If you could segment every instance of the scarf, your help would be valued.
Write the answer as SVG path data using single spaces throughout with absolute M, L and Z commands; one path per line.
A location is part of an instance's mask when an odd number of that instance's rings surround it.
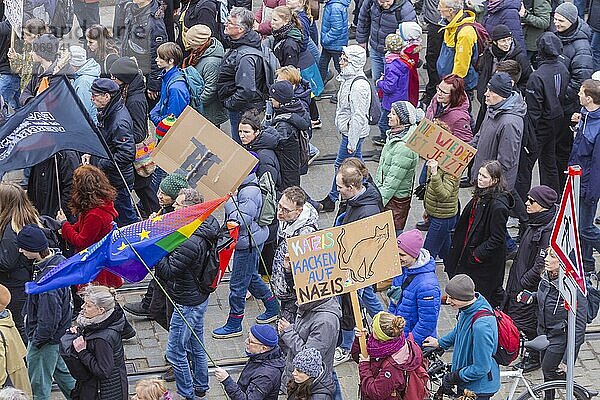
M 212 44 L 212 39 L 208 39 L 204 44 L 193 50 L 189 56 L 183 61 L 182 68 L 185 68 L 189 66 L 196 66 L 200 60 L 204 53 Z
M 100 315 L 91 318 L 87 318 L 82 314 L 84 313 L 80 313 L 77 318 L 77 325 L 81 327 L 84 327 L 89 326 L 94 324 L 98 324 L 104 321 L 109 318 L 112 314 L 114 310 L 115 309 L 111 309 Z
M 383 358 L 388 357 L 396 353 L 403 347 L 405 343 L 405 339 L 404 334 L 392 339 L 383 341 L 377 339 L 374 334 L 368 336 L 367 343 L 367 351 L 370 357 L 375 358 Z
M 286 38 L 289 32 L 294 26 L 292 22 L 290 21 L 277 30 L 273 30 L 272 32 L 274 39 L 278 41 L 282 40 Z

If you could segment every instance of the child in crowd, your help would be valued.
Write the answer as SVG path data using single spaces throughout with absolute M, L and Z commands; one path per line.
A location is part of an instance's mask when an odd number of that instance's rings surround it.
M 135 395 L 131 398 L 134 400 L 172 400 L 173 398 L 170 393 L 166 388 L 166 384 L 163 380 L 154 378 L 137 381 L 135 388 Z
M 408 88 L 408 100 L 416 107 L 418 103 L 419 95 L 419 78 L 417 69 L 419 66 L 419 53 L 422 48 L 422 41 L 421 37 L 422 33 L 422 29 L 418 22 L 412 21 L 400 23 L 397 32 L 401 36 L 403 43 L 402 54 L 406 56 L 411 62 L 412 67 L 409 71 Z

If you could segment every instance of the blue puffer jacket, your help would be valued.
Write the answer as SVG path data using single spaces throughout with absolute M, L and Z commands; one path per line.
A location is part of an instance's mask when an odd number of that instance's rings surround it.
M 186 83 L 182 73 L 178 67 L 174 67 L 162 75 L 162 83 L 161 87 L 160 100 L 150 112 L 150 120 L 156 125 L 165 118 L 172 114 L 177 118 L 183 111 L 190 101 L 190 94 Z
M 262 194 L 258 184 L 258 180 L 255 173 L 250 173 L 244 180 L 238 189 L 238 193 L 228 200 L 225 206 L 226 221 L 232 220 L 238 222 L 240 226 L 239 238 L 235 248 L 242 251 L 255 245 L 260 246 L 267 240 L 269 233 L 268 226 L 260 227 L 256 221 L 259 219 L 262 206 Z M 256 243 L 252 243 L 247 229 L 247 225 L 250 229 L 255 242 Z M 234 203 L 235 200 L 237 207 Z
M 521 2 L 520 0 L 502 0 L 504 1 L 494 2 L 494 6 L 489 6 L 489 2 L 483 25 L 490 34 L 495 27 L 502 24 L 507 26 L 520 49 L 526 49 L 524 36 L 519 13 Z
M 343 46 L 348 46 L 348 7 L 350 3 L 350 0 L 328 0 L 325 4 L 323 10 L 323 16 L 321 28 L 321 44 L 324 49 L 330 50 L 341 51 Z
M 499 367 L 493 356 L 498 344 L 498 331 L 496 319 L 492 316 L 481 317 L 471 324 L 473 317 L 477 311 L 486 309 L 492 312 L 492 308 L 485 298 L 476 292 L 476 301 L 469 306 L 459 311 L 457 325 L 447 334 L 439 339 L 439 345 L 446 350 L 453 346 L 454 350 L 452 354 L 452 371 L 459 371 L 459 375 L 462 381 L 459 385 L 459 394 L 466 388 L 479 395 L 496 393 L 500 387 Z
M 580 198 L 596 202 L 600 197 L 600 166 L 600 109 L 590 112 L 583 108 L 581 109 L 581 119 L 578 125 L 570 157 L 569 165 L 580 165 L 582 169 L 582 175 L 580 185 Z
M 429 336 L 437 337 L 436 331 L 437 323 L 440 307 L 441 289 L 435 271 L 435 262 L 426 249 L 421 249 L 421 252 L 414 266 L 410 268 L 403 268 L 403 274 L 393 278 L 392 287 L 401 287 L 404 281 L 410 276 L 414 275 L 413 279 L 403 291 L 401 303 L 395 304 L 390 301 L 389 312 L 401 316 L 406 320 L 405 333 L 406 336 L 412 332 L 415 342 L 420 346 L 425 338 Z
M 410 21 L 416 21 L 416 14 L 411 0 L 395 0 L 390 9 L 383 9 L 379 4 L 377 0 L 365 0 L 361 6 L 356 34 L 357 44 L 367 43 L 379 53 L 385 53 L 385 39 L 390 33 L 395 33 L 400 23 Z

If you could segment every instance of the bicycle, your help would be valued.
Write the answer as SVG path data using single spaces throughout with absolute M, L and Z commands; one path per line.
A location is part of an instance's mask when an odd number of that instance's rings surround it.
M 508 379 L 510 383 L 510 389 L 506 400 L 541 400 L 545 399 L 548 393 L 549 398 L 558 399 L 564 399 L 566 396 L 566 380 L 547 381 L 537 385 L 533 385 L 524 377 L 522 368 L 512 370 L 500 370 L 500 378 Z M 440 358 L 445 350 L 439 348 L 425 348 L 423 352 L 425 357 L 429 360 L 429 365 L 427 371 L 430 378 L 430 385 L 429 390 L 432 395 L 429 400 L 441 400 L 448 395 L 442 392 L 441 387 L 443 376 L 447 373 L 451 371 L 451 364 L 447 363 Z M 544 334 L 530 341 L 523 341 L 523 349 L 541 352 L 549 346 L 549 342 Z M 588 389 L 576 383 L 575 382 L 573 393 L 575 400 L 590 400 L 599 394 L 598 390 Z M 516 397 L 514 397 L 520 382 L 525 386 L 525 391 Z M 456 393 L 449 398 L 459 398 Z M 464 393 L 461 398 L 468 398 Z M 435 387 L 439 388 L 434 391 Z M 553 398 L 550 394 L 554 394 Z

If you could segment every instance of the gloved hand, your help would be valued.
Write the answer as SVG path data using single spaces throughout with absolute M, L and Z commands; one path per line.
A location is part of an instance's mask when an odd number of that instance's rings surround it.
M 443 378 L 441 387 L 444 394 L 452 395 L 457 393 L 453 390 L 455 386 L 462 382 L 460 377 L 458 371 L 451 371 L 453 372 L 446 373 Z
M 391 286 L 387 291 L 386 293 L 390 300 L 394 305 L 398 304 L 402 296 L 402 288 L 398 286 Z

